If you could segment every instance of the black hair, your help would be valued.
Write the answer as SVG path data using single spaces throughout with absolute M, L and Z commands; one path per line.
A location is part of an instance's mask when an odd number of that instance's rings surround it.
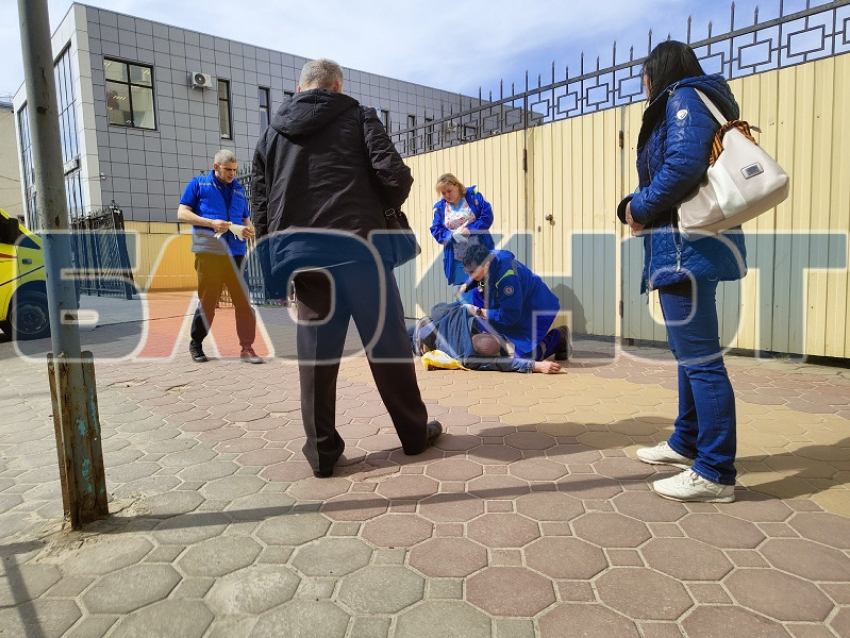
M 474 263 L 480 266 L 487 262 L 491 253 L 486 247 L 480 244 L 476 244 L 468 248 L 463 259 L 463 266 L 468 267 Z
M 650 85 L 649 102 L 653 101 L 669 86 L 685 78 L 706 75 L 692 48 L 683 42 L 668 40 L 656 46 L 645 60 L 642 71 L 642 76 L 648 80 Z

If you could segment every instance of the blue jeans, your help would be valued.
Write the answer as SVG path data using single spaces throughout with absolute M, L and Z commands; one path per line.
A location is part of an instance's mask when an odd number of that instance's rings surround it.
M 736 452 L 736 428 L 735 397 L 722 356 L 716 307 L 716 281 L 700 279 L 684 285 L 660 287 L 660 300 L 667 330 L 669 345 L 678 364 L 679 414 L 675 422 L 675 430 L 668 443 L 675 452 L 695 460 L 693 470 L 702 477 L 719 484 L 734 485 L 736 476 L 734 463 Z
M 449 283 L 457 285 L 464 284 L 469 278 L 469 277 L 463 268 L 463 262 L 455 259 L 453 262 L 452 276 Z M 473 304 L 472 290 L 460 295 L 462 303 Z

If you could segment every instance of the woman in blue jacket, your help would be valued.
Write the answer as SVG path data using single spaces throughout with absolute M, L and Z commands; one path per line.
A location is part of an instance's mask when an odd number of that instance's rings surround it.
M 493 222 L 492 208 L 475 186 L 467 188 L 452 173 L 445 173 L 438 178 L 435 189 L 442 197 L 433 205 L 434 219 L 430 230 L 435 239 L 444 246 L 444 268 L 449 284 L 459 285 L 466 282 L 467 276 L 463 269 L 463 257 L 470 246 L 480 244 L 490 250 L 494 250 L 494 242 L 488 231 Z M 471 293 L 466 293 L 461 296 L 466 303 L 471 303 Z
M 648 102 L 638 140 L 637 159 L 639 190 L 619 203 L 618 218 L 631 227 L 632 235 L 643 235 L 645 254 L 641 292 L 658 289 L 669 343 L 678 365 L 679 411 L 672 437 L 654 447 L 639 449 L 636 455 L 645 463 L 674 465 L 685 470 L 680 474 L 653 482 L 653 491 L 668 499 L 691 502 L 730 502 L 734 500 L 736 437 L 735 397 L 722 356 L 716 307 L 717 282 L 741 279 L 746 273 L 744 240 L 740 228 L 719 235 L 688 242 L 678 232 L 676 206 L 698 187 L 708 168 L 712 142 L 719 125 L 697 93 L 697 89 L 706 95 L 728 119 L 737 119 L 739 108 L 724 77 L 705 74 L 692 49 L 681 42 L 667 41 L 657 46 L 649 55 L 642 70 Z

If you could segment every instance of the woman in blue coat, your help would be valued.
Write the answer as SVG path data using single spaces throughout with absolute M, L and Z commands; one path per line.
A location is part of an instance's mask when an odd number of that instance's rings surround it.
M 436 240 L 444 246 L 444 268 L 449 284 L 459 285 L 466 282 L 467 277 L 463 270 L 463 259 L 466 252 L 471 246 L 479 244 L 490 250 L 494 250 L 494 242 L 488 231 L 493 222 L 493 214 L 491 206 L 474 186 L 467 188 L 452 173 L 445 173 L 438 178 L 435 189 L 442 197 L 433 206 L 434 218 L 430 231 Z M 461 296 L 466 303 L 471 303 L 471 292 Z
M 653 491 L 668 499 L 691 502 L 730 502 L 734 500 L 736 437 L 735 397 L 722 356 L 716 306 L 717 282 L 741 279 L 746 273 L 744 240 L 740 228 L 719 235 L 688 242 L 678 232 L 676 206 L 698 187 L 708 168 L 712 142 L 719 125 L 697 93 L 697 89 L 707 96 L 728 119 L 737 119 L 739 108 L 724 77 L 705 74 L 692 49 L 681 42 L 667 41 L 654 48 L 643 66 L 643 79 L 649 103 L 643 117 L 637 148 L 638 191 L 621 202 L 617 210 L 620 220 L 631 227 L 632 235 L 643 235 L 645 254 L 641 292 L 658 289 L 670 347 L 678 365 L 679 411 L 672 437 L 654 447 L 639 449 L 636 455 L 645 463 L 674 465 L 685 470 L 680 474 L 653 482 Z

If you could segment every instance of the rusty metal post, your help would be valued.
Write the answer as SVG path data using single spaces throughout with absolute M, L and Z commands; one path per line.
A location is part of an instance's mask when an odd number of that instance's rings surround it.
M 18 0 L 18 12 L 21 32 L 28 114 L 30 125 L 35 173 L 36 198 L 46 271 L 53 355 L 47 357 L 65 511 L 73 529 L 80 529 L 83 525 L 108 514 L 93 362 L 91 353 L 81 353 L 79 329 L 76 322 L 78 299 L 73 279 L 62 279 L 62 273 L 73 268 L 66 201 L 53 61 L 46 0 Z

